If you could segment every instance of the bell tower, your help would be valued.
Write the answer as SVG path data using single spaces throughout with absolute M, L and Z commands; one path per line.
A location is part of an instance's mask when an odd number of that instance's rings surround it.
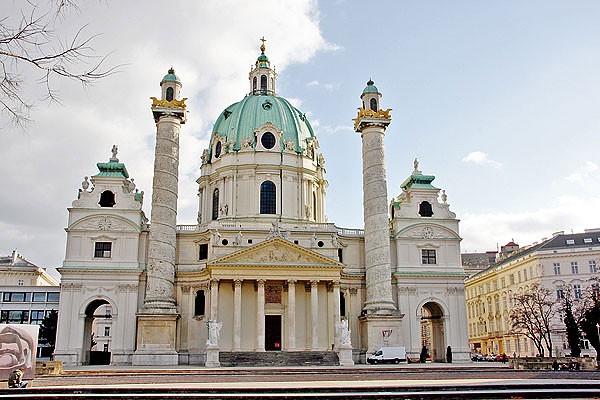
M 138 314 L 137 348 L 133 358 L 133 365 L 178 365 L 178 357 L 176 346 L 176 322 L 178 318 L 174 289 L 176 253 L 176 226 L 178 187 L 179 139 L 181 125 L 186 122 L 186 98 L 180 99 L 181 82 L 172 67 L 161 81 L 161 100 L 152 97 L 153 102 L 151 107 L 157 128 L 154 166 L 151 222 L 148 243 L 148 258 L 146 270 L 146 288 L 143 311 Z
M 361 133 L 362 143 L 363 178 L 365 260 L 366 278 L 366 298 L 360 319 L 362 332 L 368 347 L 360 351 L 373 351 L 384 344 L 383 338 L 386 338 L 385 346 L 397 346 L 401 344 L 401 317 L 392 298 L 392 284 L 390 256 L 390 234 L 387 201 L 387 189 L 384 150 L 384 137 L 387 126 L 391 123 L 390 109 L 384 110 L 380 108 L 381 94 L 370 79 L 361 96 L 363 107 L 359 108 L 358 116 L 354 119 L 356 132 Z

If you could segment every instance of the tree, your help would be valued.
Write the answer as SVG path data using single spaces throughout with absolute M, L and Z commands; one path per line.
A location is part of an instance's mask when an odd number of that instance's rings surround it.
M 562 307 L 565 315 L 563 321 L 565 325 L 566 331 L 567 339 L 572 357 L 579 357 L 581 353 L 580 343 L 581 341 L 581 334 L 579 326 L 573 313 L 573 301 L 571 297 L 570 292 L 567 292 L 563 299 Z
M 600 296 L 598 284 L 597 283 L 590 286 L 588 293 L 586 297 L 581 318 L 579 322 L 579 325 L 589 343 L 596 351 L 598 361 L 600 362 L 600 339 L 598 333 L 600 322 Z
M 42 321 L 39 331 L 39 340 L 40 344 L 48 345 L 52 350 L 53 353 L 55 346 L 56 334 L 57 330 L 58 312 L 55 310 L 51 310 L 45 317 Z
M 533 284 L 530 289 L 520 294 L 513 295 L 514 305 L 509 315 L 511 326 L 510 334 L 519 335 L 523 335 L 532 340 L 539 354 L 543 357 L 545 354 L 544 346 L 548 351 L 549 357 L 552 357 L 552 346 L 550 322 L 556 312 L 555 302 L 551 300 L 551 295 L 549 290 L 541 287 L 539 284 Z
M 77 81 L 86 86 L 113 73 L 116 68 L 104 67 L 106 56 L 97 56 L 92 46 L 92 42 L 98 35 L 85 35 L 85 24 L 70 38 L 61 37 L 56 31 L 58 24 L 63 23 L 67 10 L 78 11 L 77 0 L 22 0 L 22 6 L 18 17 L 14 15 L 0 19 L 0 115 L 8 120 L 10 125 L 23 127 L 30 122 L 30 112 L 36 101 L 43 100 L 59 102 L 54 80 L 64 78 Z M 34 83 L 42 87 L 42 93 L 37 100 L 28 99 L 23 93 L 25 83 Z

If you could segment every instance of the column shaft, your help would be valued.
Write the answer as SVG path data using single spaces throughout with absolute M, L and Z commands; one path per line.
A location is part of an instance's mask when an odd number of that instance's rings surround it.
M 318 281 L 311 281 L 311 319 L 312 337 L 312 341 L 311 350 L 315 351 L 319 350 L 318 337 L 318 326 L 319 322 L 318 317 L 319 317 L 318 308 Z
M 234 319 L 233 346 L 233 350 L 237 351 L 241 350 L 241 314 L 242 292 L 241 290 L 242 286 L 242 280 L 234 280 Z
M 215 279 L 216 280 L 211 280 L 211 284 L 210 297 L 211 300 L 210 305 L 210 320 L 217 322 L 218 314 L 218 297 L 219 281 Z
M 337 326 L 340 322 L 340 286 L 338 280 L 333 283 L 333 322 L 334 342 L 334 346 L 337 348 L 339 344 L 339 340 Z
M 256 347 L 256 351 L 261 352 L 265 352 L 265 315 L 264 311 L 265 303 L 265 293 L 264 288 L 265 284 L 265 280 L 257 280 L 257 319 L 256 334 L 257 340 Z
M 288 283 L 288 343 L 287 345 L 288 351 L 292 351 L 296 349 L 296 331 L 295 320 L 296 318 L 295 313 L 296 293 L 295 295 L 296 281 L 294 280 L 289 280 Z

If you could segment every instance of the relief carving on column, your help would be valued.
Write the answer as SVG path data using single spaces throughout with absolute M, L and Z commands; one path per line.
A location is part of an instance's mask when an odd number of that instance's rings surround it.
M 182 294 L 183 293 L 189 293 L 191 288 L 191 286 L 189 285 L 181 285 Z
M 348 290 L 350 294 L 350 295 L 355 296 L 358 294 L 358 288 L 354 287 L 350 287 Z

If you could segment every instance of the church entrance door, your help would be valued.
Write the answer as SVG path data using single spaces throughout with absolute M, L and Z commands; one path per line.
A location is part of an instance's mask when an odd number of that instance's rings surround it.
M 281 323 L 281 315 L 265 315 L 265 350 L 270 351 L 281 351 L 281 329 L 282 331 Z

